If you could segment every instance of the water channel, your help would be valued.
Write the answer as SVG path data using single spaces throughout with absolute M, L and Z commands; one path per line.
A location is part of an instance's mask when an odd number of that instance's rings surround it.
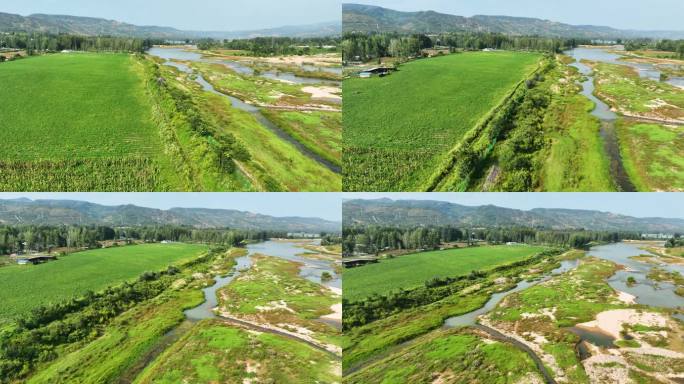
M 675 294 L 675 285 L 668 283 L 656 282 L 648 278 L 648 274 L 655 265 L 630 259 L 634 256 L 645 255 L 653 255 L 649 252 L 639 248 L 646 244 L 624 242 L 592 247 L 587 255 L 611 261 L 625 267 L 625 269 L 620 270 L 608 280 L 609 285 L 615 289 L 636 296 L 636 303 L 657 307 L 674 308 L 684 307 L 684 298 Z M 684 274 L 684 266 L 672 264 L 664 264 L 657 266 L 669 272 L 678 272 Z M 627 283 L 628 277 L 633 277 L 637 282 L 634 286 Z
M 656 282 L 647 277 L 654 265 L 635 260 L 630 257 L 644 255 L 654 255 L 647 251 L 639 249 L 647 244 L 623 242 L 592 247 L 586 255 L 610 261 L 624 267 L 608 279 L 607 283 L 615 290 L 625 292 L 636 297 L 636 303 L 651 306 L 678 309 L 684 309 L 684 298 L 675 294 L 675 287 L 672 283 Z M 561 266 L 542 279 L 534 281 L 522 281 L 514 289 L 494 294 L 482 308 L 463 315 L 452 317 L 445 321 L 445 327 L 450 328 L 472 326 L 478 327 L 496 336 L 498 331 L 477 324 L 478 317 L 487 314 L 492 310 L 506 297 L 514 293 L 523 291 L 553 277 L 567 272 L 576 268 L 579 264 L 579 260 L 563 261 Z M 608 348 L 615 348 L 615 339 L 611 336 L 596 330 L 577 327 L 571 327 L 566 329 L 580 337 L 580 342 L 576 345 L 581 360 L 590 356 L 589 348 L 583 343 L 589 343 L 599 347 Z M 684 266 L 672 264 L 662 264 L 657 266 L 669 272 L 678 272 L 684 274 Z M 631 285 L 626 283 L 629 277 L 634 277 L 638 283 Z M 524 350 L 523 345 L 518 344 L 514 338 L 507 341 L 516 345 Z M 678 314 L 673 317 L 684 321 L 684 315 Z
M 514 293 L 523 291 L 548 280 L 555 276 L 565 273 L 576 268 L 579 264 L 579 260 L 565 260 L 561 262 L 561 266 L 555 269 L 548 275 L 540 279 L 532 281 L 523 281 L 518 283 L 516 287 L 510 290 L 493 294 L 492 296 L 483 307 L 479 309 L 466 314 L 449 318 L 445 322 L 445 327 L 448 328 L 462 327 L 476 325 L 478 317 L 487 313 L 494 309 L 504 298 Z
M 291 144 L 304 155 L 316 161 L 330 170 L 338 174 L 341 173 L 341 168 L 327 160 L 310 150 L 264 116 L 260 111 L 259 107 L 255 106 L 237 98 L 217 91 L 201 74 L 197 73 L 187 65 L 175 61 L 173 60 L 216 63 L 226 65 L 242 74 L 247 74 L 246 70 L 252 70 L 248 67 L 245 67 L 238 63 L 225 60 L 210 60 L 202 58 L 201 54 L 180 48 L 167 48 L 153 47 L 148 52 L 148 54 L 167 60 L 164 65 L 172 66 L 183 72 L 189 74 L 194 74 L 196 82 L 201 86 L 203 90 L 229 99 L 233 107 L 250 113 L 260 124 L 275 134 L 281 139 Z M 235 68 L 243 68 L 240 70 Z
M 214 310 L 218 305 L 217 291 L 229 284 L 243 272 L 252 266 L 252 256 L 259 254 L 269 256 L 300 263 L 300 276 L 315 283 L 340 291 L 342 287 L 341 275 L 336 273 L 333 262 L 324 260 L 318 260 L 297 256 L 306 252 L 306 250 L 289 241 L 271 241 L 247 245 L 248 255 L 236 259 L 237 264 L 227 276 L 214 276 L 215 284 L 202 290 L 206 301 L 199 306 L 185 311 L 186 318 L 191 321 L 197 321 L 210 318 L 218 318 Z M 325 272 L 334 277 L 330 280 L 323 280 L 321 275 Z M 311 244 L 318 244 L 317 241 Z
M 579 47 L 565 53 L 569 56 L 573 57 L 576 61 L 570 65 L 578 69 L 580 73 L 586 77 L 585 81 L 581 83 L 582 89 L 582 94 L 593 102 L 595 107 L 591 114 L 595 116 L 601 121 L 600 133 L 604 143 L 604 148 L 610 160 L 610 172 L 618 189 L 623 192 L 636 192 L 636 188 L 630 180 L 623 163 L 619 148 L 619 144 L 615 130 L 615 121 L 618 117 L 616 113 L 611 110 L 610 106 L 594 95 L 595 88 L 593 72 L 589 66 L 581 62 L 583 59 L 595 61 L 601 61 L 610 62 L 615 60 L 618 56 L 597 48 L 585 48 Z

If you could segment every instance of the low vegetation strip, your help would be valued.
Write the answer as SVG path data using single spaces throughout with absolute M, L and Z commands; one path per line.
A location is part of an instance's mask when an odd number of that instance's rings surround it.
M 454 55 L 412 62 L 401 66 L 399 70 L 388 77 L 365 79 L 351 79 L 344 82 L 343 90 L 345 102 L 343 114 L 345 148 L 355 151 L 363 149 L 382 150 L 429 150 L 419 167 L 391 182 L 398 184 L 407 179 L 418 187 L 425 182 L 429 175 L 440 163 L 443 155 L 469 131 L 523 79 L 535 68 L 540 58 L 539 54 L 506 52 L 479 52 Z M 345 190 L 377 190 L 370 176 L 371 185 L 357 183 L 353 178 L 346 182 Z M 388 176 L 382 172 L 382 167 L 378 167 L 378 174 L 373 176 L 380 181 Z M 348 170 L 352 173 L 364 174 L 364 169 Z
M 85 251 L 61 257 L 57 260 L 40 265 L 9 266 L 0 269 L 0 321 L 18 318 L 31 312 L 34 308 L 45 305 L 58 303 L 84 294 L 89 291 L 95 292 L 110 286 L 137 278 L 144 272 L 161 270 L 171 265 L 193 258 L 207 249 L 205 245 L 185 244 L 147 244 Z
M 475 271 L 491 269 L 501 265 L 519 261 L 544 251 L 545 247 L 521 245 L 517 246 L 492 246 L 418 253 L 386 260 L 379 263 L 345 270 L 344 275 L 345 284 L 344 291 L 344 298 L 348 301 L 354 301 L 363 299 L 374 294 L 384 295 L 394 290 L 414 288 L 433 278 L 455 277 L 468 274 Z

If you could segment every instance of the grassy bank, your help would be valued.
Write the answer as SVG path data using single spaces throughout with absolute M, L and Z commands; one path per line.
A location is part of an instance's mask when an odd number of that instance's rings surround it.
M 149 366 L 134 382 L 135 384 L 194 382 L 200 383 L 219 382 L 239 383 L 250 382 L 274 382 L 331 383 L 340 381 L 339 373 L 329 356 L 304 344 L 279 336 L 266 333 L 249 332 L 240 328 L 236 328 L 219 321 L 205 320 L 194 327 L 192 331 L 172 346 Z

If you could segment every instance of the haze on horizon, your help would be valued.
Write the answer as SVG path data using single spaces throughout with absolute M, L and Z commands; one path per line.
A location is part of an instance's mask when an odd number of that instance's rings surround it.
M 469 206 L 494 205 L 500 207 L 524 210 L 539 208 L 573 209 L 578 210 L 593 210 L 641 218 L 654 217 L 684 219 L 684 194 L 679 193 L 562 193 L 544 192 L 546 193 L 343 193 L 343 199 L 375 199 L 388 198 L 394 200 L 425 200 L 442 201 Z
M 103 18 L 141 26 L 156 26 L 171 27 L 182 30 L 203 31 L 233 31 L 266 29 L 287 26 L 294 26 L 336 21 L 341 20 L 341 0 L 287 0 L 283 1 L 271 0 L 196 0 L 191 2 L 176 0 L 119 0 L 115 2 L 103 2 L 87 0 L 33 0 L 11 1 L 4 0 L 0 5 L 0 12 L 18 14 L 25 16 L 37 13 Z
M 347 0 L 344 2 L 379 6 L 405 12 L 426 11 L 430 10 L 442 13 L 470 17 L 476 15 L 489 15 L 539 18 L 574 25 L 586 25 L 607 26 L 619 29 L 648 31 L 653 30 L 684 30 L 684 0 L 674 0 L 628 1 L 622 0 L 576 0 L 572 1 L 554 0 L 390 0 Z
M 112 206 L 132 204 L 140 207 L 153 208 L 165 210 L 172 208 L 193 208 L 222 209 L 243 211 L 277 217 L 293 217 L 320 218 L 331 221 L 341 222 L 341 195 L 336 193 L 306 193 L 306 199 L 299 193 L 177 193 L 173 192 L 159 193 L 95 193 L 0 193 L 0 201 L 13 199 L 26 198 L 33 200 L 67 200 L 84 201 L 102 205 Z

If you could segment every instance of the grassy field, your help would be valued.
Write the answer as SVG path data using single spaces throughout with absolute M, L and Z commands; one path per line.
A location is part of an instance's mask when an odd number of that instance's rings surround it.
M 341 302 L 340 298 L 327 289 L 299 276 L 299 264 L 274 257 L 255 256 L 255 266 L 219 291 L 219 307 L 232 315 L 262 323 L 302 327 L 307 328 L 315 338 L 333 344 L 339 344 L 339 331 L 332 327 L 316 320 L 320 317 L 331 313 L 331 306 Z M 267 280 L 271 284 L 263 284 Z
M 59 260 L 36 266 L 29 265 L 4 267 L 0 269 L 0 320 L 12 319 L 27 313 L 37 306 L 55 303 L 81 295 L 88 291 L 98 291 L 112 285 L 136 278 L 146 271 L 156 271 L 164 269 L 168 266 L 194 257 L 206 249 L 204 245 L 182 244 L 148 244 L 86 251 L 59 258 Z
M 400 352 L 344 378 L 346 383 L 517 383 L 538 383 L 542 382 L 533 361 L 523 352 L 508 344 L 483 339 L 477 334 L 468 330 L 439 330 L 421 338 L 413 344 Z
M 580 88 L 575 84 L 582 78 L 576 68 L 564 65 L 560 65 L 555 72 L 555 85 L 551 89 L 553 100 L 547 111 L 544 123 L 545 131 L 551 140 L 547 150 L 542 152 L 540 162 L 542 166 L 539 189 L 543 191 L 576 191 L 591 192 L 615 190 L 609 170 L 609 162 L 600 133 L 600 121 L 590 113 L 595 107 L 592 101 L 579 93 Z M 561 56 L 559 65 L 570 62 L 568 58 Z
M 657 124 L 642 123 L 624 119 L 618 121 L 616 127 L 619 140 L 621 153 L 626 171 L 639 191 L 651 191 L 684 190 L 684 138 L 678 128 Z
M 218 125 L 227 132 L 231 133 L 242 142 L 246 144 L 252 158 L 250 162 L 242 164 L 243 171 L 258 190 L 279 191 L 303 191 L 310 192 L 337 191 L 341 190 L 341 177 L 300 152 L 291 144 L 281 139 L 274 133 L 260 124 L 254 117 L 247 112 L 232 108 L 230 101 L 223 97 L 205 93 L 203 107 L 207 114 L 211 114 Z
M 404 311 L 360 327 L 356 327 L 343 333 L 343 368 L 347 370 L 373 357 L 385 354 L 405 342 L 426 334 L 431 331 L 442 327 L 447 318 L 464 314 L 482 307 L 490 297 L 488 293 L 479 293 L 460 296 L 452 296 L 425 306 Z
M 488 315 L 492 322 L 499 330 L 521 333 L 531 331 L 544 336 L 547 342 L 541 343 L 540 348 L 551 357 L 560 371 L 573 383 L 585 383 L 590 382 L 575 352 L 576 338 L 564 328 L 592 320 L 598 312 L 625 306 L 615 299 L 615 291 L 604 281 L 615 273 L 615 264 L 606 261 L 594 259 L 584 259 L 576 270 L 562 275 L 546 283 L 535 286 L 519 293 L 513 294 Z M 541 314 L 549 311 L 555 315 L 550 322 L 548 316 Z
M 71 352 L 67 351 L 56 360 L 40 368 L 27 382 L 32 384 L 75 383 L 90 384 L 115 383 L 141 358 L 167 333 L 184 320 L 182 309 L 198 305 L 204 300 L 200 290 L 171 291 L 152 301 L 136 307 L 119 316 L 114 322 L 105 328 L 101 336 L 84 346 Z
M 519 261 L 543 251 L 544 247 L 526 246 L 482 246 L 484 247 L 427 252 L 398 257 L 361 267 L 344 270 L 344 298 L 351 301 L 359 300 L 373 294 L 385 294 L 395 289 L 406 289 L 418 286 L 430 279 L 437 277 L 452 277 L 467 274 L 474 270 L 486 270 L 496 266 Z
M 151 106 L 145 95 L 141 74 L 142 68 L 132 56 L 124 54 L 61 54 L 43 56 L 3 63 L 0 80 L 3 85 L 3 101 L 0 105 L 0 190 L 163 190 L 173 187 L 174 181 L 167 178 L 166 165 L 163 159 L 163 148 L 151 116 Z
M 601 63 L 592 65 L 596 72 L 596 94 L 610 105 L 625 115 L 630 115 L 650 118 L 684 120 L 684 90 L 669 84 L 640 77 L 637 71 L 631 67 Z
M 458 143 L 462 136 L 468 131 L 509 93 L 511 88 L 536 68 L 541 56 L 534 54 L 505 52 L 489 53 L 480 52 L 461 54 L 411 62 L 401 66 L 399 71 L 385 78 L 360 79 L 356 78 L 345 81 L 343 87 L 344 106 L 343 121 L 345 128 L 343 162 L 345 166 L 344 190 L 406 190 L 415 189 L 423 183 L 440 163 L 443 156 Z
M 193 383 L 249 383 L 253 382 L 288 383 L 327 383 L 340 382 L 340 376 L 329 356 L 304 344 L 279 336 L 267 333 L 248 332 L 242 329 L 232 327 L 222 322 L 209 320 L 198 324 L 184 337 L 173 345 L 149 366 L 133 383 L 140 384 L 171 384 L 184 382 Z
M 262 112 L 267 118 L 315 153 L 336 165 L 341 166 L 341 147 L 342 129 L 341 114 L 336 112 L 306 111 L 281 111 L 264 109 Z

